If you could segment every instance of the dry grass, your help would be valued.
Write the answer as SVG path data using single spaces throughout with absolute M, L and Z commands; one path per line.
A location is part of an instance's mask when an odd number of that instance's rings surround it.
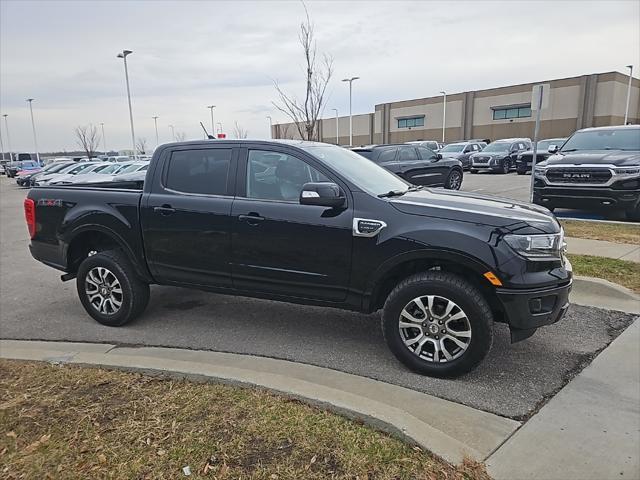
M 601 278 L 624 286 L 640 294 L 640 264 L 635 262 L 587 255 L 575 255 L 569 254 L 568 256 L 573 268 L 574 274 Z
M 560 220 L 567 236 L 581 238 L 610 241 L 615 243 L 640 244 L 640 226 L 636 225 L 628 225 L 612 223 L 591 222 L 571 220 Z
M 0 360 L 0 477 L 5 478 L 63 478 L 67 479 L 106 478 L 185 478 L 182 469 L 188 465 L 194 478 L 239 479 L 316 479 L 320 478 L 357 479 L 489 479 L 483 466 L 470 462 L 460 467 L 454 467 L 427 453 L 358 423 L 320 409 L 261 390 L 165 379 L 137 374 L 88 368 Z

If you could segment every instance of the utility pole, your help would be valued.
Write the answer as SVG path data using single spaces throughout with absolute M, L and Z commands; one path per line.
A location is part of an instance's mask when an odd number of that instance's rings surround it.
M 210 109 L 211 121 L 211 125 L 212 133 L 215 137 L 215 131 L 214 114 L 214 110 L 216 107 L 216 105 L 210 105 L 206 107 L 209 109 Z
M 338 109 L 336 108 L 331 109 L 334 111 L 335 111 L 336 131 L 336 145 L 339 145 L 339 124 Z
M 630 104 L 631 89 L 632 83 L 632 79 L 633 65 L 627 65 L 627 68 L 629 68 L 629 78 L 627 90 L 626 105 L 625 111 L 624 122 L 623 124 L 626 125 L 628 121 L 629 108 Z
M 153 116 L 155 127 L 156 143 L 156 147 L 157 147 L 159 143 L 158 128 L 157 123 L 157 119 L 160 117 L 158 116 Z
M 446 118 L 446 92 L 444 91 L 439 92 L 444 95 L 443 96 L 443 113 L 442 134 L 442 141 L 444 144 L 445 140 Z
M 38 149 L 36 131 L 33 112 L 32 106 L 33 98 L 30 98 L 26 100 L 28 102 L 30 111 L 32 127 L 34 142 L 36 156 L 38 164 L 40 164 L 40 158 Z
M 168 125 L 172 132 L 172 141 L 176 141 L 175 133 L 175 129 L 174 125 Z
M 13 160 L 10 139 L 8 123 L 8 114 L 3 114 L 3 115 L 5 122 L 5 126 L 7 143 L 9 156 L 9 160 L 10 162 Z
M 106 139 L 104 127 L 104 123 L 100 122 L 102 132 L 103 144 L 105 152 L 105 155 L 107 152 Z
M 272 126 L 272 117 L 269 115 L 266 116 L 266 117 L 269 121 L 269 129 L 270 139 L 273 139 Z
M 129 111 L 130 119 L 130 123 L 132 144 L 133 154 L 135 155 L 136 149 L 136 145 L 135 138 L 133 117 L 132 110 L 132 106 L 130 90 L 128 72 L 127 62 L 126 57 L 133 52 L 129 50 L 124 50 L 116 56 L 123 59 L 125 74 L 127 94 Z
M 353 135 L 352 112 L 352 85 L 353 81 L 358 79 L 361 77 L 353 77 L 349 78 L 346 78 L 341 81 L 349 83 L 349 146 L 353 146 Z

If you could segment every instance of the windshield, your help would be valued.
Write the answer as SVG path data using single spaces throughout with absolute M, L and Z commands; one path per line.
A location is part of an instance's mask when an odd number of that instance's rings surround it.
M 23 161 L 25 162 L 21 162 L 19 165 L 20 168 L 27 168 L 36 167 L 38 163 L 29 161 Z
M 112 174 L 119 170 L 121 166 L 116 164 L 112 164 L 104 168 L 99 171 L 100 174 Z
M 133 164 L 119 171 L 118 173 L 121 174 L 127 173 L 134 172 L 141 168 L 141 164 Z
M 640 151 L 640 129 L 636 128 L 624 128 L 626 129 L 596 130 L 585 131 L 574 133 L 561 148 L 561 152 L 583 150 L 613 150 Z
M 465 144 L 449 144 L 440 150 L 441 153 L 445 153 L 450 152 L 455 153 L 459 153 L 463 151 Z
M 354 150 L 354 152 L 368 159 L 372 159 L 373 155 L 373 152 L 370 150 Z
M 45 168 L 46 172 L 49 173 L 56 173 L 69 166 L 69 164 L 67 163 L 62 163 L 60 164 L 52 164 L 48 166 L 50 168 Z
M 97 164 L 99 165 L 94 165 L 90 167 L 78 172 L 78 175 L 83 175 L 96 172 L 97 171 L 101 168 L 99 167 L 105 168 L 101 166 L 103 165 Z
M 554 145 L 558 147 L 562 146 L 566 139 L 558 138 L 559 139 L 554 139 L 542 140 L 537 143 L 537 150 L 539 151 L 544 150 L 548 150 L 549 146 Z
M 508 152 L 509 150 L 510 143 L 506 142 L 495 142 L 486 146 L 482 151 L 485 152 Z
M 341 147 L 328 146 L 303 146 L 302 148 L 314 156 L 320 159 L 331 168 L 338 172 L 348 180 L 363 190 L 373 195 L 377 195 L 397 190 L 402 191 L 406 191 L 410 185 L 390 172 L 362 156 L 356 153 Z
M 77 165 L 69 170 L 65 171 L 62 172 L 66 173 L 69 173 L 73 175 L 77 174 L 88 168 L 92 166 L 94 164 L 80 164 L 82 165 Z

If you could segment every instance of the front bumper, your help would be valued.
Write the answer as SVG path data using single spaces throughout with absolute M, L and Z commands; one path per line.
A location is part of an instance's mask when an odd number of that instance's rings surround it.
M 542 288 L 521 290 L 511 289 L 497 289 L 496 293 L 505 313 L 505 318 L 510 328 L 512 343 L 522 340 L 532 335 L 537 328 L 555 323 L 561 320 L 569 308 L 569 296 L 572 286 L 572 279 L 569 280 L 560 285 Z
M 640 201 L 640 190 L 634 190 L 616 189 L 605 187 L 587 187 L 583 186 L 577 187 L 551 186 L 534 186 L 534 203 L 549 207 L 560 207 L 581 209 L 599 207 L 622 209 L 632 209 L 637 207 Z

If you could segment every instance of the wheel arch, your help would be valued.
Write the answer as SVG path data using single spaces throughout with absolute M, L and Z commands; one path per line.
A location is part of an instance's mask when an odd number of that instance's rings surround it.
M 367 286 L 362 309 L 367 312 L 372 312 L 382 308 L 388 296 L 396 285 L 406 278 L 416 273 L 429 270 L 438 270 L 450 272 L 459 275 L 477 287 L 483 294 L 491 307 L 495 320 L 499 322 L 503 320 L 504 314 L 502 307 L 496 296 L 495 289 L 482 274 L 493 270 L 479 260 L 459 252 L 436 250 L 419 250 L 399 255 L 386 261 L 378 268 Z
M 84 258 L 86 258 L 91 251 L 102 251 L 116 249 L 122 250 L 135 269 L 140 278 L 148 282 L 152 282 L 152 278 L 146 266 L 141 264 L 136 255 L 126 241 L 114 231 L 101 225 L 88 225 L 77 229 L 70 235 L 68 240 L 65 242 L 66 248 L 63 254 L 66 260 L 67 272 L 72 273 L 77 272 L 78 267 Z

